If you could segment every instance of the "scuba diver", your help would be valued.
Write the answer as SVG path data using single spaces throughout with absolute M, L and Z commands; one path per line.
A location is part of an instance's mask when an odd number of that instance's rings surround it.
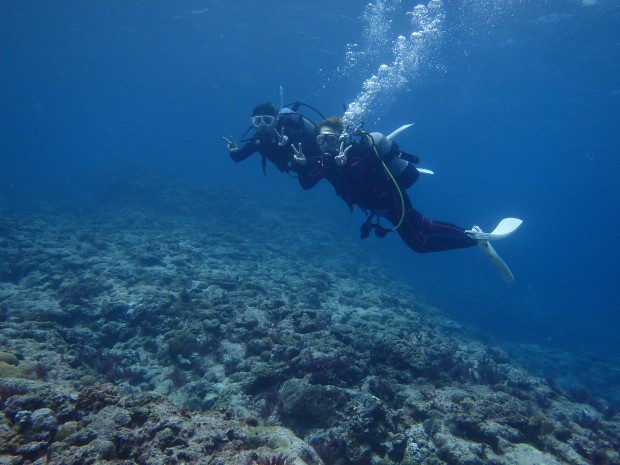
M 307 157 L 305 169 L 300 175 L 300 182 L 309 188 L 315 185 L 323 178 L 327 179 L 352 212 L 353 205 L 359 206 L 368 217 L 361 227 L 361 239 L 367 238 L 373 229 L 378 237 L 385 237 L 389 232 L 396 231 L 408 247 L 419 253 L 436 252 L 479 245 L 491 261 L 500 271 L 506 282 L 512 283 L 515 278 L 488 241 L 503 238 L 515 231 L 522 221 L 515 218 L 506 218 L 490 233 L 484 233 L 477 225 L 468 230 L 443 221 L 432 221 L 415 210 L 405 190 L 414 184 L 420 175 L 414 164 L 419 160 L 415 156 L 401 151 L 396 143 L 377 132 L 356 131 L 352 137 L 346 133 L 339 117 L 331 117 L 318 124 L 316 141 L 322 153 L 319 157 Z M 384 218 L 392 224 L 392 228 L 386 228 L 380 224 L 379 218 Z
M 262 155 L 262 172 L 266 174 L 267 159 L 271 162 L 282 172 L 288 173 L 293 172 L 298 173 L 306 164 L 306 154 L 314 158 L 321 152 L 315 140 L 315 124 L 296 111 L 300 104 L 296 103 L 285 106 L 279 111 L 270 103 L 260 104 L 253 109 L 250 120 L 252 125 L 243 135 L 241 141 L 246 142 L 242 147 L 238 147 L 232 136 L 224 137 L 231 159 L 235 162 L 241 162 L 257 152 Z M 254 135 L 248 139 L 243 138 L 252 128 L 256 129 Z

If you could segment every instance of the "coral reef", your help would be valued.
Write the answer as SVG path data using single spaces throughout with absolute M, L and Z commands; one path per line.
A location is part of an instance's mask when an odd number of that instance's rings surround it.
M 0 430 L 0 457 L 14 457 L 13 461 L 1 463 L 49 463 L 53 464 L 112 463 L 144 463 L 159 464 L 208 463 L 225 465 L 259 463 L 274 465 L 291 465 L 295 458 L 299 464 L 317 465 L 321 463 L 313 449 L 284 428 L 252 426 L 242 422 L 228 419 L 215 412 L 191 413 L 177 409 L 166 399 L 145 394 L 120 395 L 112 385 L 97 384 L 78 394 L 74 391 L 63 391 L 60 386 L 32 382 L 22 386 L 26 392 L 10 395 L 3 406 L 5 423 Z
M 294 213 L 302 198 L 251 197 L 228 189 L 132 186 L 132 198 L 115 204 L 112 197 L 85 200 L 86 204 L 52 204 L 27 210 L 3 212 L 0 289 L 0 464 L 87 463 L 330 465 L 402 465 L 620 464 L 620 421 L 616 405 L 579 388 L 571 390 L 513 364 L 504 350 L 484 344 L 416 297 L 412 290 L 390 279 L 385 269 L 360 244 L 316 249 L 337 235 L 338 218 L 320 224 Z

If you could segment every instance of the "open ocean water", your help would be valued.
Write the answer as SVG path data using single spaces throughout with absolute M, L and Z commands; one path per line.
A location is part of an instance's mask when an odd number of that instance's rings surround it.
M 340 269 L 372 284 L 393 282 L 395 294 L 402 288 L 461 325 L 480 340 L 503 348 L 515 363 L 570 388 L 587 390 L 617 403 L 620 380 L 620 289 L 617 280 L 620 185 L 620 2 L 613 0 L 473 0 L 420 3 L 405 1 L 219 1 L 6 1 L 0 3 L 0 205 L 2 246 L 9 242 L 10 220 L 23 214 L 26 225 L 37 208 L 72 216 L 74 222 L 97 211 L 131 203 L 156 192 L 163 219 L 175 209 L 198 220 L 214 217 L 232 237 L 248 236 L 248 243 L 260 248 L 263 234 L 278 265 L 277 237 L 288 220 L 310 246 L 294 260 L 324 260 L 329 270 Z M 223 136 L 239 138 L 248 127 L 251 108 L 268 100 L 277 105 L 300 100 L 328 115 L 343 115 L 345 105 L 365 128 L 389 133 L 405 123 L 416 123 L 397 138 L 400 147 L 421 157 L 420 167 L 433 169 L 436 175 L 424 176 L 408 191 L 415 208 L 431 219 L 491 230 L 503 217 L 518 217 L 525 221 L 517 232 L 494 246 L 516 276 L 515 285 L 506 285 L 478 248 L 416 255 L 395 235 L 359 240 L 359 227 L 365 218 L 358 209 L 352 215 L 326 182 L 304 193 L 296 181 L 269 165 L 264 176 L 257 155 L 237 165 L 228 156 Z M 16 284 L 27 271 L 7 271 L 20 256 L 5 251 L 3 280 Z M 247 206 L 230 205 L 225 198 L 251 199 Z M 197 191 L 202 204 L 181 201 Z M 272 225 L 259 223 L 272 215 L 278 219 Z M 153 228 L 173 229 L 174 221 Z M 201 235 L 193 225 L 191 241 Z

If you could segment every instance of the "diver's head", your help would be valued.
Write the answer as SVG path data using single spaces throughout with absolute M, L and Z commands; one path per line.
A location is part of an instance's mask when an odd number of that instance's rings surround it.
M 275 129 L 276 120 L 277 118 L 278 112 L 274 106 L 270 103 L 265 103 L 259 105 L 254 108 L 252 112 L 251 123 L 258 131 L 263 131 L 268 132 Z
M 339 117 L 333 116 L 319 123 L 317 127 L 318 134 L 317 134 L 316 139 L 317 143 L 322 151 L 326 153 L 331 152 L 337 152 L 340 140 L 340 137 L 344 129 L 343 124 Z

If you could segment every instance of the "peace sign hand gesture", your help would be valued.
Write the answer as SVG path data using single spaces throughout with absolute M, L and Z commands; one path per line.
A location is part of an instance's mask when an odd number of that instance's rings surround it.
M 307 159 L 304 154 L 302 150 L 302 145 L 300 142 L 297 149 L 294 144 L 291 144 L 291 145 L 293 152 L 293 158 L 296 163 L 300 165 L 306 165 L 307 161 Z
M 277 130 L 278 129 L 274 129 L 276 136 L 277 134 L 278 144 L 280 146 L 284 146 L 288 144 L 288 142 L 289 138 L 284 134 L 284 129 L 283 127 L 280 134 Z
M 339 149 L 339 154 L 333 158 L 337 166 L 341 167 L 345 165 L 346 164 L 348 160 L 347 156 L 347 152 L 351 149 L 352 145 L 347 146 L 349 147 L 344 148 L 344 142 L 342 142 Z
M 227 143 L 227 147 L 230 153 L 233 153 L 238 151 L 239 149 L 237 145 L 234 140 L 233 136 L 229 136 L 230 138 L 223 137 L 223 138 Z

